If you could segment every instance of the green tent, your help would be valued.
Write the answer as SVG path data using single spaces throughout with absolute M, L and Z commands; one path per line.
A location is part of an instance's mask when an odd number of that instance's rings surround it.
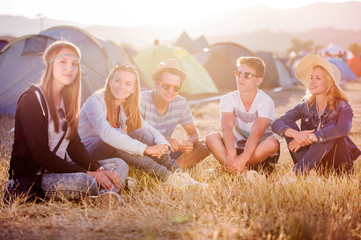
M 217 88 L 209 75 L 202 65 L 189 53 L 184 49 L 175 46 L 167 45 L 161 46 L 155 46 L 145 50 L 141 52 L 133 58 L 134 60 L 144 75 L 146 83 L 150 86 L 154 86 L 151 77 L 152 72 L 156 69 L 161 61 L 172 58 L 176 59 L 180 67 L 187 75 L 187 80 L 183 83 L 182 93 L 192 94 L 209 93 L 214 93 L 218 92 Z

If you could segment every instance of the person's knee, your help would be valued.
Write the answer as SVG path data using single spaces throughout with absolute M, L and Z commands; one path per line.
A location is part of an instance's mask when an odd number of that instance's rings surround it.
M 119 159 L 118 163 L 118 167 L 116 168 L 120 169 L 120 172 L 124 174 L 122 174 L 123 176 L 121 177 L 127 176 L 129 171 L 129 167 L 127 163 L 121 159 L 119 157 L 118 161 Z
M 82 192 L 86 192 L 90 195 L 92 195 L 97 194 L 98 190 L 98 185 L 95 179 L 89 175 L 85 173 L 79 173 L 77 174 L 76 175 L 73 184 L 75 185 L 74 188 L 74 189 L 78 189 Z M 72 189 L 71 186 L 70 189 Z
M 196 149 L 207 149 L 207 147 L 205 141 L 206 140 L 200 140 L 194 144 L 193 148 Z
M 205 138 L 205 142 L 207 146 L 213 146 L 213 145 L 218 143 L 221 139 L 221 137 L 219 133 L 213 132 L 215 133 L 211 133 Z
M 154 145 L 154 141 L 155 141 L 154 137 L 151 132 L 147 129 L 143 128 L 140 128 L 130 133 L 129 136 L 137 140 L 141 141 L 141 142 L 150 146 Z
M 203 156 L 204 157 L 205 157 L 209 155 L 210 155 L 210 149 L 209 151 L 207 144 L 206 146 L 205 140 L 201 140 L 199 141 L 195 144 L 194 145 L 193 151 L 194 151 L 198 154 Z
M 127 172 L 129 171 L 129 167 L 128 165 L 123 159 L 119 158 L 113 158 L 104 160 L 106 162 L 101 162 L 104 167 L 108 170 L 119 172 Z
M 273 137 L 269 137 L 265 139 L 265 142 L 263 148 L 265 151 L 269 152 L 270 155 L 272 155 L 278 152 L 280 147 L 280 145 L 278 141 L 275 137 L 271 136 Z
M 94 183 L 95 179 L 89 175 L 85 173 L 79 173 L 80 174 L 77 174 L 75 183 L 76 182 L 77 184 L 88 183 L 89 185 L 92 184 L 93 181 Z

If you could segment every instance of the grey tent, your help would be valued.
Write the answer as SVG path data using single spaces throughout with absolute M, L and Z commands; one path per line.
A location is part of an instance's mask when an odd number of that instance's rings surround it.
M 98 38 L 99 41 L 104 48 L 105 52 L 107 53 L 108 59 L 108 64 L 109 62 L 111 67 L 115 65 L 116 62 L 127 62 L 131 64 L 136 65 L 136 64 L 133 59 L 133 57 L 126 52 L 126 49 L 119 46 L 113 42 L 109 40 L 103 40 Z M 138 67 L 138 73 L 139 73 L 141 89 L 145 89 L 148 90 L 149 88 L 148 84 L 146 83 L 145 78 L 142 72 L 141 72 Z M 109 71 L 109 73 L 111 69 L 110 67 Z
M 0 36 L 0 51 L 10 42 L 16 39 L 15 37 L 9 36 Z
M 87 32 L 81 29 L 75 27 L 67 26 L 60 26 L 56 27 L 50 28 L 40 33 L 42 35 L 46 36 L 51 37 L 57 40 L 66 40 L 75 44 L 80 49 L 82 57 L 81 60 L 82 74 L 82 101 L 84 101 L 94 92 L 104 86 L 105 80 L 112 66 L 111 62 L 108 59 L 108 55 L 101 42 L 93 36 Z
M 275 62 L 274 61 L 272 53 L 268 52 L 257 52 L 257 55 L 265 62 L 266 68 L 266 72 L 263 81 L 261 85 L 264 88 L 274 88 L 279 87 L 279 78 Z
M 196 43 L 190 38 L 188 34 L 184 31 L 178 39 L 174 44 L 175 45 L 187 50 L 190 54 L 191 53 L 198 49 L 197 48 Z
M 261 85 L 261 88 L 273 88 L 289 86 L 294 84 L 290 70 L 288 68 L 284 62 L 272 53 L 270 52 L 257 52 L 257 55 L 261 58 L 262 58 L 266 65 L 266 73 L 263 81 Z
M 51 36 L 56 39 L 65 39 L 77 45 L 81 51 L 82 55 L 82 59 L 81 61 L 83 73 L 84 74 L 82 84 L 82 100 L 84 101 L 94 92 L 104 86 L 105 80 L 112 68 L 116 62 L 123 61 L 135 64 L 131 56 L 124 52 L 124 50 L 113 42 L 108 40 L 104 40 L 93 36 L 82 29 L 70 26 L 59 26 L 57 27 L 51 28 L 44 31 L 40 34 Z M 141 85 L 144 89 L 149 87 L 145 83 L 143 75 L 140 71 L 140 77 Z
M 115 63 L 120 61 L 124 61 L 128 62 L 130 61 L 127 56 L 128 55 L 124 54 L 123 50 L 113 42 L 109 40 L 105 40 L 97 38 L 103 47 L 108 57 L 108 61 L 112 67 Z
M 175 45 L 187 50 L 190 53 L 192 53 L 198 50 L 200 50 L 208 46 L 209 45 L 206 39 L 203 35 L 199 37 L 200 38 L 194 40 L 190 38 L 188 34 L 184 31 L 178 39 L 174 45 Z
M 128 44 L 124 43 L 122 43 L 121 46 L 120 46 L 124 54 L 128 56 L 126 57 L 133 59 L 138 53 L 133 47 Z
M 56 40 L 67 40 L 78 46 L 81 51 L 82 57 L 81 61 L 82 75 L 82 99 L 83 103 L 93 92 L 104 86 L 105 80 L 113 65 L 118 61 L 123 61 L 132 62 L 132 60 L 125 56 L 120 48 L 111 42 L 98 39 L 81 29 L 67 26 L 60 26 L 45 30 L 39 35 L 28 36 L 17 39 L 3 49 L 0 59 L 0 81 L 1 85 L 0 94 L 0 113 L 4 113 L 13 114 L 15 111 L 16 101 L 22 91 L 26 89 L 31 83 L 35 83 L 39 81 L 43 70 L 45 69 L 45 65 L 41 63 L 41 56 L 43 52 L 50 43 Z
M 295 83 L 293 79 L 291 71 L 286 64 L 284 60 L 278 58 L 274 60 L 276 61 L 275 62 L 279 78 L 279 83 L 281 87 L 286 87 L 294 85 Z
M 202 36 L 201 36 L 198 38 L 194 40 L 196 46 L 198 50 L 205 48 L 209 46 L 209 44 L 205 37 L 204 36 L 203 34 Z
M 198 51 L 192 54 L 205 68 L 213 80 L 213 81 L 219 90 L 234 90 L 237 88 L 233 70 L 237 70 L 236 61 L 240 56 L 252 56 L 256 55 L 246 48 L 242 46 L 235 43 L 229 42 L 224 42 L 211 45 L 201 51 Z
M 46 36 L 36 35 L 30 35 L 15 39 L 5 46 L 0 53 L 0 113 L 4 114 L 14 114 L 16 109 L 16 102 L 21 93 L 32 84 L 39 82 L 43 71 L 46 67 L 42 60 L 41 56 L 48 45 L 55 41 L 54 39 Z

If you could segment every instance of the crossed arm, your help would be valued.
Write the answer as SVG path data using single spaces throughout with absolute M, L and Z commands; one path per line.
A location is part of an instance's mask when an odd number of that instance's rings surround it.
M 227 152 L 226 159 L 226 166 L 229 172 L 234 173 L 240 173 L 244 171 L 246 165 L 251 158 L 254 153 L 261 138 L 265 130 L 269 124 L 271 120 L 267 118 L 263 117 L 258 117 L 255 121 L 251 129 L 249 138 L 247 139 L 243 153 L 237 156 L 236 149 L 234 145 L 235 138 L 233 133 L 233 129 L 234 117 L 233 113 L 223 112 L 221 115 L 221 126 L 223 135 L 223 139 L 225 147 Z
M 166 138 L 169 143 L 171 144 L 171 148 L 173 152 L 180 150 L 183 152 L 191 152 L 193 149 L 193 144 L 197 143 L 199 140 L 199 135 L 198 131 L 195 126 L 194 122 L 191 122 L 191 123 L 183 125 L 182 126 L 185 130 L 187 134 L 188 138 L 187 140 L 184 140 L 180 142 L 178 140 L 171 138 Z

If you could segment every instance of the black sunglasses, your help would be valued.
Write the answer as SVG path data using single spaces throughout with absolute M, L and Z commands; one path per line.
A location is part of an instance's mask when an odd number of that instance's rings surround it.
M 255 78 L 259 77 L 255 74 L 248 72 L 244 72 L 235 70 L 234 73 L 236 78 L 240 78 L 241 76 L 242 75 L 243 75 L 245 79 L 249 79 L 253 77 L 257 77 Z
M 65 119 L 66 115 L 65 117 L 65 113 L 63 109 L 61 108 L 59 108 L 58 111 L 58 113 L 61 119 Z M 64 133 L 67 129 L 68 128 L 66 120 L 64 121 L 62 121 L 61 126 L 63 132 L 64 130 Z

